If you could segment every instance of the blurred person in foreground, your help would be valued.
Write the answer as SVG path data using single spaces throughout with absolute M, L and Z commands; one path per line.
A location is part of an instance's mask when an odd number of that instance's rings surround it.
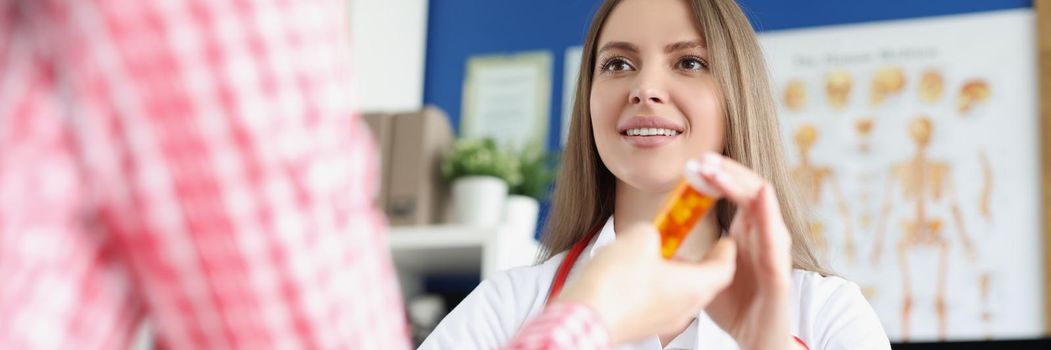
M 136 1 L 0 0 L 0 349 L 127 349 L 137 325 L 148 318 L 161 348 L 310 348 L 397 349 L 409 347 L 403 308 L 385 238 L 385 223 L 371 201 L 377 187 L 376 151 L 366 127 L 354 113 L 344 1 Z M 699 264 L 662 261 L 654 228 L 640 225 L 598 255 L 555 305 L 523 327 L 507 348 L 605 348 L 633 334 L 648 334 L 685 321 L 729 282 L 734 270 L 734 243 L 728 240 Z M 626 287 L 639 291 L 635 298 L 613 298 Z M 637 284 L 641 280 L 654 278 L 668 282 Z

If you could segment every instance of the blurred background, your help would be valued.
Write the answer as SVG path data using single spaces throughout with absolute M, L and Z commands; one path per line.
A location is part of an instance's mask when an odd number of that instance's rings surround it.
M 896 348 L 946 348 L 1048 344 L 1048 275 L 1048 145 L 1042 141 L 1051 124 L 1051 72 L 1051 2 L 1039 0 L 828 1 L 740 0 L 763 44 L 792 169 L 814 211 L 810 225 L 824 242 L 819 251 L 833 271 L 859 284 L 879 315 Z M 483 1 L 479 0 L 350 0 L 357 102 L 383 150 L 383 183 L 378 200 L 392 225 L 389 236 L 417 342 L 483 278 L 505 268 L 534 263 L 553 178 L 567 130 L 582 42 L 598 0 Z M 925 244 L 912 238 L 921 226 L 938 236 Z M 901 175 L 914 167 L 937 169 L 914 176 Z M 927 191 L 916 191 L 916 182 L 928 183 Z M 904 311 L 905 300 L 911 300 L 911 314 Z

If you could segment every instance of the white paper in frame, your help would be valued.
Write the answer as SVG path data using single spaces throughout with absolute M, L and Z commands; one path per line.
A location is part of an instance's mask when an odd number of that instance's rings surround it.
M 485 55 L 472 57 L 468 60 L 463 90 L 463 112 L 460 125 L 462 138 L 492 137 L 498 144 L 520 150 L 528 146 L 543 147 L 547 136 L 550 106 L 552 54 L 546 52 L 526 52 L 510 55 Z

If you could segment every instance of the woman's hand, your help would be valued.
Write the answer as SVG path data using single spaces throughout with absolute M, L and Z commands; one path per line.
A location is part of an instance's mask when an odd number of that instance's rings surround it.
M 783 219 L 774 189 L 767 181 L 746 167 L 728 158 L 712 153 L 701 157 L 699 168 L 701 177 L 738 207 L 728 233 L 737 243 L 737 268 L 732 281 L 727 289 L 723 290 L 707 308 L 708 313 L 716 323 L 730 334 L 743 350 L 768 349 L 789 349 L 797 347 L 790 335 L 790 321 L 791 237 Z
M 620 230 L 615 242 L 603 248 L 584 266 L 578 277 L 569 283 L 558 298 L 557 302 L 575 302 L 589 305 L 599 314 L 609 329 L 613 344 L 642 339 L 646 337 L 683 328 L 721 291 L 730 283 L 735 267 L 735 243 L 729 239 L 722 239 L 711 249 L 703 260 L 697 263 L 668 261 L 662 258 L 659 247 L 660 241 L 658 231 L 651 225 L 639 225 Z

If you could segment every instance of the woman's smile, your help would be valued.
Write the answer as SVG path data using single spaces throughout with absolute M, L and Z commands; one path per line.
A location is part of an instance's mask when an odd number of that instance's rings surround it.
M 621 136 L 623 140 L 632 146 L 642 148 L 653 148 L 665 145 L 679 138 L 685 130 L 681 124 L 673 122 L 664 118 L 652 116 L 637 116 L 626 120 L 618 126 L 618 132 Z

